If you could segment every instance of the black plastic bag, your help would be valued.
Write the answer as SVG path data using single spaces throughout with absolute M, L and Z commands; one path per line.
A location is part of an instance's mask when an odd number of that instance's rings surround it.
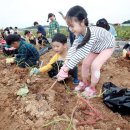
M 124 88 L 126 89 L 122 89 L 118 87 L 112 83 L 110 82 L 106 82 L 108 83 L 103 84 L 103 93 L 104 91 L 103 97 L 103 101 L 106 105 L 107 106 L 114 112 L 119 112 L 119 113 L 124 115 L 129 114 L 130 114 L 130 89 Z

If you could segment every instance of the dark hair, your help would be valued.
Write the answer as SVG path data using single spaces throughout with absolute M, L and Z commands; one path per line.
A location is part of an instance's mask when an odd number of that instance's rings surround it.
M 9 27 L 7 27 L 3 30 L 6 31 L 8 32 L 9 35 L 10 33 Z
M 9 27 L 9 29 L 14 29 L 11 27 Z
M 24 35 L 26 35 L 30 33 L 30 31 L 29 30 L 25 30 Z
M 15 27 L 15 29 L 18 29 L 18 27 Z
M 38 24 L 38 22 L 36 20 L 34 23 L 34 26 Z
M 6 39 L 6 43 L 9 45 L 13 44 L 13 42 L 19 42 L 21 39 L 19 35 L 13 34 L 11 34 L 7 36 Z
M 69 10 L 66 15 L 66 21 L 68 21 L 68 23 L 73 19 L 71 18 L 75 18 L 76 21 L 82 22 L 84 19 L 84 25 L 85 23 L 86 27 L 88 26 L 88 22 L 87 13 L 83 7 L 76 5 L 78 6 L 75 6 L 69 9 Z M 90 40 L 91 34 L 90 30 L 91 29 L 87 28 L 87 33 L 84 38 L 82 42 L 80 42 L 82 43 L 78 45 L 77 48 L 77 49 L 82 47 L 83 46 Z
M 83 42 L 82 40 L 81 44 L 78 45 L 77 48 L 78 49 L 85 45 L 90 39 L 91 35 L 91 32 L 88 26 L 87 28 L 87 32 L 84 38 L 83 37 Z
M 104 28 L 104 29 L 109 30 L 110 28 L 109 24 L 105 18 L 101 18 L 103 19 L 100 19 L 97 21 L 96 26 Z
M 49 18 L 53 16 L 55 17 L 56 16 L 52 13 L 49 13 L 48 16 L 47 22 L 49 22 Z
M 53 16 L 55 17 L 56 16 L 52 13 L 49 13 L 48 15 L 48 19 Z
M 58 33 L 57 34 L 56 33 L 52 39 L 52 42 L 59 42 L 64 45 L 66 42 L 67 44 L 67 38 L 64 34 Z

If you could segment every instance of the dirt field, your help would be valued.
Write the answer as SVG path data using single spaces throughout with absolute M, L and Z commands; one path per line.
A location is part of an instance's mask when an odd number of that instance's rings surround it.
M 114 113 L 106 107 L 103 103 L 102 97 L 98 97 L 90 100 L 90 102 L 99 112 L 102 117 L 95 122 L 97 123 L 91 123 L 87 122 L 86 125 L 76 126 L 76 128 L 71 129 L 67 129 L 72 113 L 76 105 L 78 106 L 73 116 L 73 124 L 77 123 L 78 124 L 88 119 L 93 118 L 93 116 L 87 115 L 82 112 L 81 111 L 80 105 L 76 104 L 79 99 L 74 93 L 68 92 L 65 88 L 65 84 L 57 83 L 52 90 L 48 90 L 55 81 L 55 80 L 48 78 L 47 74 L 35 76 L 30 77 L 28 70 L 23 71 L 19 71 L 15 65 L 7 66 L 0 64 L 0 130 L 130 130 L 130 116 L 122 116 L 118 113 Z M 102 69 L 100 82 L 97 86 L 98 94 L 102 88 L 103 82 L 111 82 L 123 88 L 124 87 L 130 88 L 130 60 L 125 60 L 121 58 L 116 58 L 112 57 L 103 67 Z M 16 94 L 20 87 L 26 83 L 29 89 L 29 94 L 25 97 L 18 97 Z M 43 125 L 54 120 L 61 118 L 68 121 L 60 121 L 58 122 L 43 128 Z M 42 57 L 45 65 L 49 61 L 50 57 L 54 55 L 50 52 Z M 73 85 L 70 80 L 67 85 L 73 90 Z M 82 102 L 80 101 L 81 106 Z M 79 74 L 80 76 L 80 69 Z M 85 109 L 88 110 L 88 108 Z

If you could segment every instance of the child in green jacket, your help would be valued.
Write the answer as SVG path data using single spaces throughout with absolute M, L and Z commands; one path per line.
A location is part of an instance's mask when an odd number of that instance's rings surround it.
M 21 40 L 20 36 L 15 34 L 10 34 L 12 35 L 8 35 L 6 39 L 7 44 L 10 45 L 18 50 L 18 52 L 15 57 L 16 62 L 18 65 L 18 66 L 23 68 L 28 67 L 36 66 L 38 61 L 39 61 L 39 54 L 35 47 L 31 44 L 26 43 L 26 42 Z
M 60 31 L 58 22 L 57 22 L 54 14 L 50 13 L 48 14 L 48 18 L 47 22 L 49 22 L 49 19 L 51 21 L 49 25 L 49 34 L 51 38 L 57 33 L 61 32 Z

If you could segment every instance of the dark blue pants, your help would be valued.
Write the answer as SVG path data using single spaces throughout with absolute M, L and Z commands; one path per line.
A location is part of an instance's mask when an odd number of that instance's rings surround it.
M 75 68 L 69 71 L 69 73 L 74 79 L 78 79 L 78 67 L 75 67 Z
M 46 53 L 51 49 L 52 49 L 51 45 L 49 44 L 47 44 L 46 47 L 39 50 L 39 54 L 40 56 Z

